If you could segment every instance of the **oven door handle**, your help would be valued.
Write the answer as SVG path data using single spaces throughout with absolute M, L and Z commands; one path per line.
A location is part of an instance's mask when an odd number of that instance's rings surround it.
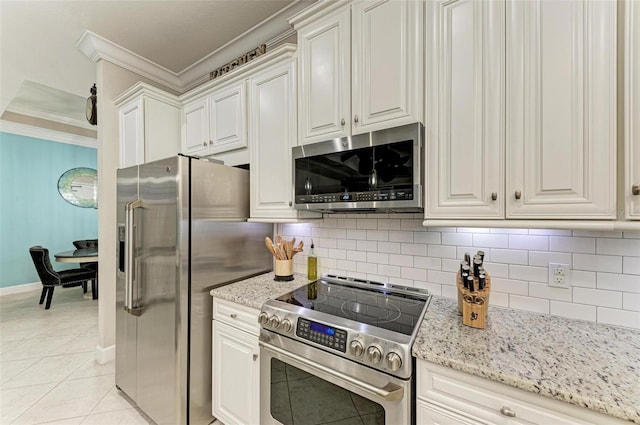
M 260 345 L 267 349 L 297 361 L 307 366 L 324 372 L 335 378 L 341 379 L 349 383 L 354 385 L 368 393 L 374 396 L 382 399 L 386 401 L 396 401 L 402 399 L 405 390 L 402 387 L 389 383 L 382 388 L 372 385 L 342 373 L 329 368 L 320 364 L 314 363 L 294 353 L 289 352 L 278 347 L 260 342 Z

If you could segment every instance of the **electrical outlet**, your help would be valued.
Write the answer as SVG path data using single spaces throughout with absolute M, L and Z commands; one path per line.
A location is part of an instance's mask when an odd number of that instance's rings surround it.
M 549 263 L 549 280 L 548 285 L 553 287 L 568 288 L 570 287 L 570 271 L 569 264 L 557 263 Z

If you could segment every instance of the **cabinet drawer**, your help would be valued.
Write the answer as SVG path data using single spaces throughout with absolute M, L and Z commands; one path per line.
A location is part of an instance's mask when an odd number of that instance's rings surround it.
M 488 380 L 424 361 L 417 361 L 417 399 L 432 405 L 439 406 L 460 415 L 477 418 L 481 423 L 519 424 L 523 423 L 564 425 L 605 424 L 621 424 L 625 421 L 590 410 Z
M 213 300 L 213 320 L 218 320 L 255 335 L 259 335 L 260 330 L 260 326 L 257 320 L 259 314 L 259 310 L 214 297 Z

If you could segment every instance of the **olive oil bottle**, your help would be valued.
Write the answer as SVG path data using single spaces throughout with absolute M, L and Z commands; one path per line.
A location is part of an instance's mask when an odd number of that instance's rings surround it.
M 314 251 L 314 244 L 312 239 L 309 253 L 307 258 L 307 262 L 308 280 L 317 280 L 317 258 Z

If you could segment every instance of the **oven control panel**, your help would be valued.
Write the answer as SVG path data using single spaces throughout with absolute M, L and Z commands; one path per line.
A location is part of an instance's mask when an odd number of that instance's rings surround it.
M 296 335 L 299 337 L 330 348 L 346 353 L 347 332 L 344 330 L 302 318 L 298 318 L 298 323 L 296 329 Z

